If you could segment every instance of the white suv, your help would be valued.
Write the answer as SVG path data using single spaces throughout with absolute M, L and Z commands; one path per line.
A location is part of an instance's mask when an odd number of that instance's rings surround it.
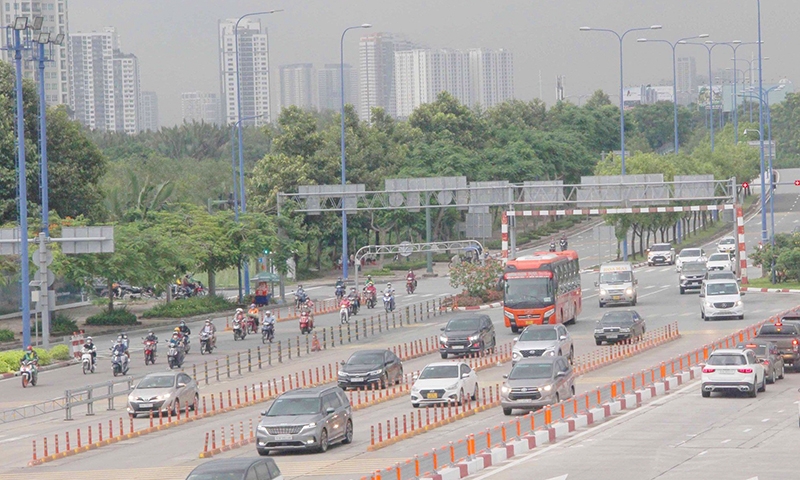
M 706 262 L 707 258 L 705 253 L 703 249 L 699 248 L 685 248 L 679 253 L 675 263 L 677 273 L 680 272 L 684 263 L 693 262 Z
M 740 291 L 738 282 L 731 280 L 721 279 L 719 280 L 711 280 L 705 281 L 702 285 L 700 294 L 701 308 L 701 319 L 708 321 L 710 319 L 726 317 L 734 317 L 740 319 L 744 319 L 744 306 L 741 298 L 744 293 Z
M 721 253 L 735 253 L 737 246 L 735 238 L 729 236 L 721 239 L 717 244 L 717 251 Z
M 668 243 L 657 243 L 650 247 L 647 252 L 647 260 L 648 266 L 652 266 L 656 264 L 669 264 L 671 265 L 675 263 L 676 257 L 675 249 Z
M 722 349 L 713 351 L 702 371 L 701 382 L 702 397 L 710 397 L 713 391 L 723 391 L 747 392 L 750 397 L 756 397 L 758 392 L 765 391 L 766 383 L 765 372 L 763 367 L 752 350 Z

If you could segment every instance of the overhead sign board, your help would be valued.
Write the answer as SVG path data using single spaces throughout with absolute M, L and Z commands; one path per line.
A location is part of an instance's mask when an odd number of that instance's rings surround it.
M 113 226 L 102 226 L 100 227 L 62 227 L 62 238 L 57 240 L 62 244 L 62 253 L 67 254 L 114 253 L 114 231 Z

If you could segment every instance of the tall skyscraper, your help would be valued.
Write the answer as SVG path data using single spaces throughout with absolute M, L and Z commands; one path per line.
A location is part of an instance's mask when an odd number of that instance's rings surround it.
M 293 105 L 303 109 L 309 110 L 314 108 L 313 82 L 314 78 L 314 72 L 313 65 L 309 63 L 300 64 L 282 65 L 280 69 L 281 108 L 285 108 Z
M 115 131 L 130 134 L 135 134 L 142 130 L 141 113 L 141 94 L 138 58 L 132 54 L 126 54 L 116 50 L 113 56 L 114 83 L 113 87 L 115 116 Z
M 267 34 L 263 31 L 259 19 L 246 18 L 239 23 L 238 36 L 239 76 L 242 117 L 244 125 L 264 125 L 271 122 L 268 41 Z M 236 19 L 219 21 L 219 53 L 221 88 L 221 97 L 224 104 L 223 117 L 226 124 L 235 124 L 238 120 L 237 85 L 235 32 Z M 248 120 L 243 119 L 253 117 Z
M 148 91 L 143 91 L 141 94 L 141 131 L 155 131 L 159 130 L 160 126 L 158 111 L 158 100 L 156 92 Z
M 318 70 L 317 80 L 318 92 L 318 106 L 320 111 L 325 110 L 341 111 L 341 82 L 342 72 L 340 69 L 340 64 L 335 64 L 325 64 L 324 68 Z M 343 64 L 345 100 L 346 104 L 355 104 L 355 86 L 356 82 L 355 73 L 349 64 Z
M 369 119 L 372 107 L 382 107 L 390 116 L 396 116 L 395 52 L 414 49 L 415 48 L 422 48 L 398 35 L 388 33 L 376 33 L 361 37 L 359 48 L 359 116 L 363 119 Z
M 513 98 L 513 60 L 510 52 L 503 50 L 474 49 L 466 51 L 447 49 L 417 49 L 395 52 L 396 106 L 396 117 L 407 118 L 420 105 L 434 101 L 440 92 L 447 91 L 462 103 L 471 107 L 479 105 L 488 108 Z
M 4 28 L 0 40 L 2 47 L 6 47 L 5 27 L 12 25 L 16 17 L 23 16 L 29 17 L 29 23 L 36 16 L 42 16 L 44 20 L 43 31 L 51 33 L 51 39 L 61 32 L 65 36 L 69 34 L 68 21 L 68 8 L 66 0 L 17 0 L 0 2 L 0 27 Z M 45 67 L 45 98 L 48 105 L 70 105 L 70 80 L 68 60 L 68 42 L 66 38 L 62 46 L 46 46 L 46 53 L 52 61 L 47 63 Z M 25 61 L 23 65 L 23 73 L 26 78 L 38 78 L 38 63 Z M 13 51 L 3 50 L 2 57 L 6 62 L 13 62 Z
M 202 122 L 212 124 L 220 124 L 220 101 L 218 96 L 212 93 L 198 92 L 185 92 L 181 94 L 181 105 L 183 122 L 189 123 L 196 122 Z
M 697 101 L 698 93 L 697 73 L 696 66 L 695 57 L 679 57 L 676 64 L 677 82 L 676 88 L 678 97 L 678 103 L 681 105 L 688 105 Z

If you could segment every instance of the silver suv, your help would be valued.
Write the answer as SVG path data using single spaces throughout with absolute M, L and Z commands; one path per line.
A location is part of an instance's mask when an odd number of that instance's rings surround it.
M 281 395 L 273 402 L 268 411 L 262 413 L 262 418 L 258 426 L 256 447 L 259 455 L 268 455 L 270 450 L 314 450 L 320 452 L 326 452 L 329 445 L 340 441 L 345 444 L 351 443 L 353 439 L 352 409 L 347 397 L 338 386 L 326 386 L 292 390 Z
M 574 354 L 573 341 L 567 330 L 562 323 L 553 325 L 532 325 L 525 328 L 519 337 L 515 338 L 512 353 L 512 365 L 524 358 L 533 357 L 544 357 L 562 356 L 567 357 L 571 364 L 573 360 Z

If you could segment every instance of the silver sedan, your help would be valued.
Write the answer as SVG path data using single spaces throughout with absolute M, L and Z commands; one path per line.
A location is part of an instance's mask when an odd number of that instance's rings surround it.
M 160 412 L 171 412 L 175 414 L 179 411 L 184 412 L 187 406 L 193 410 L 197 408 L 199 397 L 199 391 L 196 382 L 186 373 L 169 371 L 150 374 L 144 377 L 134 388 L 128 397 L 128 412 L 131 417 L 136 417 L 138 413 Z

